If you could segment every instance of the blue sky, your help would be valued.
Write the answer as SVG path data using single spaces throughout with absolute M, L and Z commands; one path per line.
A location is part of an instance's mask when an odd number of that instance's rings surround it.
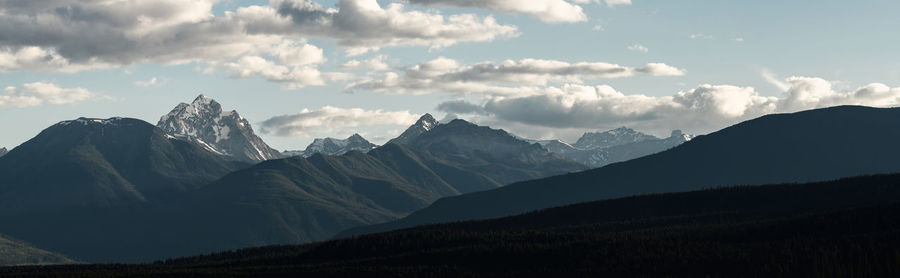
M 403 130 L 410 119 L 429 112 L 440 118 L 450 114 L 533 138 L 559 138 L 572 141 L 585 131 L 604 130 L 625 125 L 663 137 L 672 128 L 702 134 L 767 113 L 787 112 L 841 104 L 896 106 L 900 99 L 900 22 L 898 1 L 634 1 L 613 6 L 594 1 L 541 0 L 549 4 L 580 7 L 586 19 L 560 23 L 535 15 L 541 12 L 511 11 L 500 6 L 465 6 L 466 1 L 377 1 L 381 10 L 402 3 L 402 11 L 388 19 L 415 23 L 411 11 L 442 18 L 442 24 L 451 25 L 450 16 L 472 15 L 465 28 L 496 33 L 487 38 L 458 34 L 442 37 L 427 30 L 414 34 L 403 25 L 381 28 L 311 26 L 288 13 L 276 12 L 279 4 L 305 5 L 306 0 L 250 1 L 218 1 L 208 7 L 187 7 L 178 1 L 134 1 L 132 5 L 109 7 L 76 1 L 55 1 L 52 8 L 0 0 L 0 31 L 8 35 L 0 39 L 0 85 L 7 89 L 0 94 L 0 146 L 15 147 L 55 122 L 80 117 L 134 117 L 153 123 L 180 102 L 188 102 L 202 92 L 249 119 L 262 138 L 276 149 L 301 149 L 315 137 L 346 137 L 356 131 L 380 144 Z M 165 35 L 217 20 L 229 25 L 226 14 L 254 5 L 277 16 L 284 28 L 270 28 L 260 35 L 252 28 L 269 28 L 259 19 L 242 19 L 239 30 L 215 35 L 227 42 L 240 41 L 247 48 L 286 40 L 292 44 L 275 50 L 231 51 L 196 53 L 185 48 L 210 43 Z M 13 61 L 29 46 L 65 60 L 65 66 Z M 322 50 L 311 62 L 289 63 L 277 56 L 305 45 Z M 264 75 L 277 67 L 315 71 L 323 76 L 316 82 L 297 81 L 293 71 L 270 79 Z M 112 35 L 80 42 L 79 34 L 107 32 L 111 29 L 131 34 L 121 38 L 131 43 L 117 46 Z M 440 78 L 409 73 L 431 61 L 441 65 Z M 341 64 L 378 58 L 386 68 L 349 68 Z M 51 12 L 59 6 L 97 12 L 88 18 Z M 612 77 L 595 69 L 609 67 L 610 63 L 631 74 Z M 138 15 L 173 24 L 158 27 L 131 20 Z M 270 62 L 249 70 L 243 59 L 251 56 Z M 337 14 L 339 1 L 311 1 Z M 46 31 L 68 21 L 79 23 L 60 32 Z M 296 116 L 297 122 L 266 121 L 282 115 Z M 148 16 L 143 5 L 159 5 L 161 11 Z M 347 54 L 352 47 L 376 48 L 357 55 Z M 402 82 L 385 86 L 389 73 L 395 74 Z M 665 63 L 667 70 L 649 70 L 648 63 Z M 58 16 L 57 22 L 31 20 L 43 16 Z M 377 38 L 367 42 L 353 42 L 359 35 Z M 180 19 L 179 10 L 190 8 L 197 10 Z M 489 27 L 484 18 L 493 18 L 497 26 Z M 501 66 L 508 59 L 515 70 Z M 158 49 L 135 46 L 160 44 Z M 370 0 L 340 0 L 370 4 Z M 165 37 L 164 43 L 149 38 Z

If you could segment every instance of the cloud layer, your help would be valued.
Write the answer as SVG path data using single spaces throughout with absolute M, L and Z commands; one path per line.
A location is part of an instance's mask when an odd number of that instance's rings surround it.
M 661 63 L 650 63 L 642 67 L 630 67 L 607 63 L 593 62 L 583 62 L 573 63 L 551 60 L 525 59 L 517 61 L 507 60 L 497 64 L 486 62 L 469 66 L 463 65 L 452 59 L 442 57 L 408 68 L 403 73 L 387 72 L 378 77 L 354 82 L 347 87 L 351 90 L 370 90 L 395 94 L 426 94 L 440 92 L 459 94 L 502 95 L 527 95 L 544 94 L 548 89 L 544 87 L 549 83 L 581 83 L 585 79 L 619 78 L 639 75 L 662 76 L 683 76 L 687 71 Z
M 359 108 L 343 108 L 326 106 L 316 110 L 305 109 L 295 114 L 277 116 L 261 122 L 261 132 L 281 136 L 304 136 L 311 137 L 322 134 L 332 134 L 348 129 L 365 126 L 406 126 L 415 122 L 421 116 L 405 111 L 367 110 Z
M 35 1 L 0 0 L 0 52 L 0 71 L 67 72 L 112 68 L 141 63 L 176 64 L 196 62 L 203 64 L 205 70 L 224 70 L 234 77 L 260 77 L 271 81 L 285 83 L 291 88 L 323 84 L 339 74 L 319 72 L 318 68 L 325 60 L 322 49 L 306 42 L 307 36 L 334 39 L 352 55 L 390 46 L 411 46 L 444 47 L 463 42 L 486 41 L 519 35 L 516 26 L 498 24 L 492 17 L 483 17 L 472 14 L 443 15 L 435 11 L 407 11 L 403 5 L 395 3 L 382 7 L 374 0 L 339 0 L 336 9 L 327 9 L 310 0 L 274 0 L 267 6 L 248 6 L 225 12 L 224 16 L 214 16 L 212 9 L 217 0 L 182 1 L 178 0 L 130 0 L 116 1 L 70 0 Z
M 30 107 L 44 105 L 60 105 L 71 104 L 101 98 L 102 95 L 94 93 L 82 88 L 62 88 L 53 83 L 43 82 L 36 82 L 32 83 L 26 83 L 19 88 L 10 86 L 5 88 L 0 96 L 0 107 Z
M 837 92 L 832 87 L 832 83 L 824 79 L 805 77 L 791 77 L 784 81 L 788 87 L 779 97 L 761 96 L 754 88 L 726 85 L 704 85 L 669 96 L 626 95 L 607 86 L 566 85 L 544 94 L 519 97 L 493 97 L 479 104 L 459 100 L 442 103 L 437 109 L 448 113 L 480 116 L 486 120 L 501 123 L 512 123 L 533 128 L 554 129 L 602 129 L 620 126 L 627 126 L 660 133 L 673 129 L 682 129 L 697 133 L 707 133 L 746 120 L 770 113 L 789 112 L 839 105 L 861 105 L 883 107 L 900 105 L 900 88 L 891 88 L 881 83 L 873 83 L 848 92 Z

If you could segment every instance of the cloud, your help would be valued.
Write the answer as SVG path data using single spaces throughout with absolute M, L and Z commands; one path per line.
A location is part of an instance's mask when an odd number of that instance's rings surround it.
M 311 1 L 295 0 L 273 0 L 269 5 L 243 7 L 216 17 L 211 9 L 218 0 L 141 0 L 97 1 L 93 0 L 13 1 L 0 1 L 0 67 L 0 71 L 75 72 L 119 67 L 142 63 L 170 64 L 197 63 L 216 65 L 241 62 L 248 57 L 260 57 L 295 71 L 310 71 L 325 60 L 322 49 L 306 43 L 306 37 L 320 37 L 334 39 L 352 55 L 389 46 L 416 46 L 443 47 L 463 42 L 486 41 L 519 35 L 516 26 L 498 24 L 492 17 L 481 17 L 473 14 L 443 15 L 437 12 L 405 11 L 403 5 L 391 4 L 382 9 L 375 0 L 339 0 L 337 9 L 326 9 Z M 316 81 L 301 85 L 322 84 Z
M 650 50 L 646 47 L 640 44 L 633 44 L 635 45 L 628 46 L 627 49 L 631 51 L 639 52 L 644 53 L 648 53 L 649 51 Z
M 881 83 L 873 83 L 848 92 L 837 92 L 832 87 L 832 83 L 820 78 L 792 77 L 783 81 L 790 86 L 777 97 L 760 95 L 754 88 L 728 85 L 702 85 L 690 90 L 682 91 L 670 96 L 651 96 L 636 94 L 629 95 L 619 92 L 608 86 L 566 85 L 544 94 L 518 97 L 493 97 L 479 104 L 458 100 L 446 102 L 438 106 L 439 110 L 451 114 L 472 115 L 488 122 L 493 122 L 505 126 L 519 126 L 519 130 L 538 129 L 547 134 L 562 130 L 604 129 L 620 126 L 627 126 L 662 134 L 673 129 L 683 129 L 695 133 L 708 133 L 745 120 L 771 113 L 791 112 L 838 105 L 859 105 L 887 107 L 900 105 L 900 88 L 891 88 Z
M 700 33 L 696 33 L 698 34 L 693 34 L 689 35 L 689 38 L 692 39 L 711 39 L 714 37 L 711 35 L 704 34 Z
M 563 0 L 407 0 L 410 4 L 429 5 L 445 7 L 472 8 L 478 8 L 487 9 L 499 12 L 529 14 L 543 21 L 552 23 L 571 22 L 582 22 L 587 20 L 587 16 L 583 11 L 582 7 L 567 2 Z
M 26 83 L 19 88 L 10 86 L 5 88 L 0 96 L 0 107 L 30 107 L 43 105 L 47 104 L 52 105 L 60 105 L 71 104 L 101 98 L 102 95 L 94 93 L 82 88 L 62 88 L 53 83 L 45 82 L 36 82 L 32 83 Z
M 500 63 L 484 62 L 468 66 L 459 64 L 456 60 L 441 57 L 424 63 L 410 67 L 401 73 L 387 72 L 377 78 L 372 78 L 356 81 L 347 87 L 351 90 L 370 90 L 395 94 L 426 94 L 442 92 L 458 94 L 505 95 L 528 95 L 544 93 L 547 83 L 582 83 L 584 79 L 618 78 L 634 76 L 640 74 L 654 76 L 683 76 L 687 71 L 661 63 L 650 63 L 642 67 L 631 67 L 599 62 L 583 62 L 571 63 L 562 61 L 533 59 L 507 60 Z
M 161 79 L 156 77 L 152 77 L 151 79 L 144 81 L 138 81 L 134 82 L 135 86 L 147 88 L 146 87 L 160 86 L 167 82 L 166 81 L 165 79 Z
M 316 110 L 305 109 L 296 114 L 278 116 L 265 120 L 261 125 L 261 132 L 281 136 L 306 136 L 313 137 L 319 134 L 329 134 L 339 130 L 344 130 L 366 126 L 406 126 L 415 122 L 421 116 L 405 111 L 367 110 L 360 108 L 343 108 L 326 106 Z
M 593 25 L 592 30 L 597 31 L 604 31 L 605 29 L 603 25 L 598 24 L 594 26 Z
M 381 55 L 370 59 L 362 60 L 352 60 L 345 63 L 340 66 L 340 68 L 345 69 L 366 69 L 376 71 L 386 71 L 390 69 L 390 67 L 385 61 L 387 56 Z
M 605 3 L 609 6 L 611 7 L 621 5 L 630 5 L 632 4 L 631 0 L 605 0 Z
M 436 12 L 406 11 L 402 4 L 392 3 L 383 8 L 374 0 L 339 0 L 336 9 L 327 9 L 316 3 L 309 0 L 273 0 L 270 7 L 253 6 L 239 9 L 230 15 L 247 25 L 248 31 L 257 34 L 290 34 L 306 36 L 315 36 L 336 39 L 339 45 L 348 47 L 348 54 L 354 55 L 363 53 L 387 46 L 405 45 L 438 48 L 453 45 L 461 42 L 492 41 L 498 38 L 518 36 L 517 27 L 509 25 L 500 25 L 492 16 L 482 17 L 472 14 L 461 14 L 445 16 Z

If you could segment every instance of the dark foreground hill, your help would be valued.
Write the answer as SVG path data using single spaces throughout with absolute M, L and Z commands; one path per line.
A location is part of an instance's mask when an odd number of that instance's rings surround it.
M 555 206 L 643 194 L 686 191 L 730 185 L 820 181 L 859 175 L 900 172 L 900 115 L 900 108 L 885 109 L 855 106 L 842 106 L 787 114 L 769 115 L 735 125 L 705 136 L 700 136 L 675 148 L 657 154 L 578 173 L 516 183 L 497 189 L 441 199 L 430 206 L 394 222 L 355 229 L 342 233 L 343 236 L 385 231 L 425 224 L 502 217 Z
M 177 259 L 145 265 L 86 265 L 0 268 L 0 276 L 7 277 L 311 277 L 373 277 L 396 276 L 445 277 L 473 276 L 492 277 L 574 276 L 640 277 L 898 277 L 900 271 L 900 183 L 900 175 L 852 178 L 820 183 L 728 188 L 693 192 L 642 196 L 572 205 L 498 219 L 435 225 L 307 245 L 255 248 L 202 256 Z

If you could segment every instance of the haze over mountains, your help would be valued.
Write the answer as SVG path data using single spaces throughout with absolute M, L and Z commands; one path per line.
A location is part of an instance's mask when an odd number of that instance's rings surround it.
M 772 114 L 741 123 L 708 135 L 700 136 L 675 148 L 656 154 L 579 173 L 517 183 L 497 189 L 441 199 L 427 208 L 395 222 L 360 228 L 345 232 L 343 236 L 390 230 L 424 224 L 507 216 L 544 208 L 581 202 L 652 193 L 686 191 L 720 186 L 815 181 L 871 174 L 900 172 L 900 137 L 900 108 L 875 108 L 855 106 L 840 106 L 788 114 Z

